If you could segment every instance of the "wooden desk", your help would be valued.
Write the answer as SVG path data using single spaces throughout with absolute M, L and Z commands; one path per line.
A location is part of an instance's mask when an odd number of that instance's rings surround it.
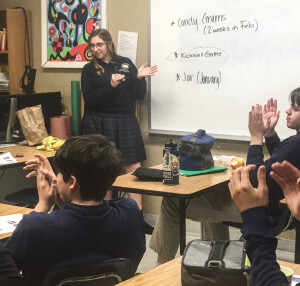
M 167 263 L 143 273 L 123 282 L 116 285 L 121 286 L 157 286 L 155 285 L 164 286 L 182 286 L 181 279 L 181 256 Z M 294 274 L 300 275 L 300 265 L 288 262 L 278 261 L 279 264 L 285 266 L 289 267 L 294 270 Z
M 229 177 L 231 173 L 231 168 L 224 172 L 186 177 L 188 176 L 180 176 L 179 181 L 180 181 L 179 185 L 165 185 L 161 182 L 149 181 L 142 181 L 130 174 L 126 174 L 118 177 L 110 190 L 115 191 L 137 193 L 149 195 L 162 196 L 170 197 L 179 199 L 180 229 L 180 254 L 182 254 L 186 245 L 186 223 L 185 221 L 186 217 L 185 213 L 186 205 L 186 199 L 190 199 L 210 191 L 223 190 L 221 189 L 227 187 Z M 152 168 L 162 168 L 162 165 L 157 165 Z
M 148 271 L 134 277 L 118 284 L 118 286 L 155 286 L 159 285 L 160 286 L 182 286 L 181 279 L 181 263 L 182 257 L 178 258 L 174 259 L 169 262 Z
M 45 151 L 37 150 L 36 147 L 22 146 L 13 146 L 9 147 L 4 147 L 0 148 L 0 152 L 10 152 L 18 162 L 17 163 L 9 164 L 0 164 L 0 170 L 14 167 L 24 165 L 25 162 L 30 159 L 34 158 L 34 154 L 40 153 L 41 154 L 49 158 L 54 156 L 55 155 L 55 151 Z M 17 152 L 23 154 L 23 157 L 17 158 L 16 157 Z
M 21 207 L 10 205 L 0 203 L 0 216 L 2 216 L 14 214 L 19 213 L 23 214 L 27 214 L 31 212 L 32 210 L 32 209 Z M 10 233 L 3 233 L 5 234 L 0 234 L 0 239 L 2 239 L 10 236 L 12 234 Z

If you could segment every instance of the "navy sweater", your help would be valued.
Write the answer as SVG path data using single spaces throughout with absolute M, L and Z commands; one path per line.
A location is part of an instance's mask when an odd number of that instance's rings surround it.
M 279 207 L 279 201 L 284 197 L 281 189 L 279 185 L 270 177 L 271 167 L 273 163 L 277 162 L 281 162 L 285 160 L 289 161 L 299 169 L 300 169 L 300 133 L 297 134 L 286 139 L 281 142 L 277 134 L 271 137 L 266 138 L 266 145 L 270 154 L 270 158 L 264 161 L 263 149 L 263 145 L 253 145 L 249 146 L 248 154 L 247 159 L 247 165 L 254 164 L 258 167 L 250 173 L 250 180 L 253 186 L 257 188 L 257 171 L 259 166 L 264 165 L 266 166 L 266 177 L 267 185 L 269 189 L 269 203 L 270 211 L 273 216 L 280 215 L 281 211 Z
M 55 211 L 49 214 L 41 212 L 33 212 L 24 216 L 6 245 L 11 252 L 14 260 L 18 268 L 22 270 L 24 279 L 26 285 L 35 286 L 40 286 L 45 275 L 51 267 L 73 264 L 78 264 L 93 261 L 99 261 L 110 258 L 129 258 L 132 262 L 135 272 L 145 250 L 145 239 L 142 215 L 135 201 L 126 198 L 112 201 L 104 201 L 101 205 L 91 206 L 78 205 L 70 203 L 65 203 L 62 210 Z
M 289 285 L 285 276 L 280 270 L 279 266 L 276 260 L 276 255 L 277 239 L 270 232 L 269 212 L 267 207 L 256 207 L 247 210 L 241 213 L 243 224 L 242 230 L 243 236 L 246 241 L 246 251 L 251 263 L 251 281 L 253 286 L 287 286 Z
M 104 68 L 104 72 L 101 76 L 97 75 L 94 65 L 94 60 L 84 66 L 81 77 L 81 86 L 85 104 L 85 113 L 89 110 L 96 112 L 117 114 L 122 113 L 133 114 L 135 111 L 135 106 L 134 104 L 135 100 L 140 100 L 144 98 L 146 94 L 146 83 L 145 79 L 137 79 L 137 69 L 130 59 L 124 57 L 120 57 L 112 60 L 110 63 L 106 63 L 100 60 L 97 60 L 100 65 Z M 111 76 L 116 73 L 125 74 L 125 81 L 122 81 L 117 87 L 113 88 L 111 85 Z
M 0 285 L 11 286 L 19 286 L 23 285 L 22 280 L 22 278 L 9 252 L 0 241 Z

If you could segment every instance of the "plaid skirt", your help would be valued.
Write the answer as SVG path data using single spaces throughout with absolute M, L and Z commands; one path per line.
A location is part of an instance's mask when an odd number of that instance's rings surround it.
M 100 113 L 92 111 L 85 111 L 83 118 L 82 118 L 79 131 L 80 135 L 97 134 L 101 134 L 105 136 L 116 145 L 117 148 L 122 152 L 123 158 L 125 165 L 141 162 L 146 159 L 146 154 L 143 141 L 139 124 L 135 115 L 133 114 L 114 114 Z

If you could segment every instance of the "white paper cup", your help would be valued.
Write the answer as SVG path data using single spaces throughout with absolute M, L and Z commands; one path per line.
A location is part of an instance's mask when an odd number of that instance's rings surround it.
M 293 282 L 292 281 L 292 279 L 294 272 L 291 268 L 284 266 L 280 266 L 280 270 L 285 274 L 289 283 Z

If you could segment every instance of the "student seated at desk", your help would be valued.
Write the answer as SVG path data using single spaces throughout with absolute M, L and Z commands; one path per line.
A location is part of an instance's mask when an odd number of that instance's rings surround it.
M 271 168 L 272 164 L 276 162 L 289 161 L 300 169 L 300 87 L 290 93 L 290 107 L 286 110 L 287 116 L 287 127 L 296 130 L 297 134 L 286 139 L 281 142 L 275 130 L 279 117 L 279 111 L 277 111 L 277 101 L 271 98 L 263 108 L 258 104 L 254 105 L 249 113 L 249 128 L 251 139 L 247 157 L 247 164 L 254 164 L 257 166 L 250 172 L 250 180 L 255 188 L 257 185 L 257 173 L 259 166 L 264 165 L 266 168 L 266 179 L 267 185 L 270 191 L 269 200 L 269 210 L 272 216 L 280 216 L 281 210 L 279 207 L 279 202 L 283 197 L 282 189 L 270 176 Z M 203 239 L 210 240 L 229 240 L 229 231 L 228 226 L 222 224 L 222 221 L 241 222 L 240 212 L 232 201 L 228 189 L 216 192 L 209 192 L 202 195 L 189 201 L 186 210 L 186 217 L 197 221 L 201 221 L 203 225 Z M 154 251 L 158 253 L 158 263 L 163 263 L 174 258 L 178 248 L 179 242 L 179 223 L 178 200 L 169 198 L 163 198 L 160 217 L 156 225 L 150 242 L 150 246 Z M 263 137 L 265 137 L 267 147 L 270 154 L 270 158 L 264 161 L 263 146 Z
M 242 231 L 244 239 L 246 240 L 246 251 L 251 262 L 251 281 L 253 286 L 288 286 L 289 284 L 285 275 L 281 272 L 278 264 L 276 260 L 276 255 L 277 239 L 270 232 L 270 218 L 268 208 L 268 188 L 266 182 L 266 168 L 262 165 L 258 170 L 258 187 L 254 189 L 249 179 L 249 172 L 255 168 L 255 165 L 250 165 L 234 170 L 230 179 L 229 187 L 232 198 L 241 212 L 243 223 Z M 300 220 L 300 171 L 288 162 L 284 161 L 283 163 L 276 163 L 272 165 L 273 170 L 270 175 L 281 187 L 284 193 L 288 206 L 295 217 Z
M 100 261 L 111 258 L 130 258 L 135 272 L 145 250 L 145 238 L 143 226 L 143 218 L 135 201 L 126 198 L 109 201 L 103 200 L 107 191 L 121 171 L 122 163 L 120 151 L 102 135 L 88 135 L 79 137 L 70 137 L 56 153 L 54 161 L 59 172 L 56 178 L 46 157 L 39 155 L 35 159 L 27 161 L 25 169 L 33 170 L 27 177 L 36 176 L 39 196 L 39 201 L 33 212 L 24 216 L 6 245 L 11 252 L 17 267 L 22 270 L 25 285 L 40 286 L 46 273 L 53 267 L 60 265 L 75 264 L 81 264 L 87 262 Z M 62 209 L 47 214 L 54 202 L 57 194 L 64 203 Z

